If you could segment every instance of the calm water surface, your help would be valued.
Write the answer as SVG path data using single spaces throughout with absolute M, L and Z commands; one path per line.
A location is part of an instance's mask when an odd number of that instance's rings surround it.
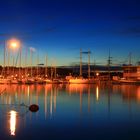
M 133 140 L 140 139 L 140 86 L 130 85 L 115 85 L 111 86 L 103 85 L 0 85 L 0 92 L 6 90 L 0 94 L 0 140 L 35 140 L 68 139 L 72 140 L 73 139 L 98 140 L 105 139 L 110 140 L 131 139 Z M 38 112 L 33 113 L 26 107 L 32 104 L 38 104 L 40 108 Z

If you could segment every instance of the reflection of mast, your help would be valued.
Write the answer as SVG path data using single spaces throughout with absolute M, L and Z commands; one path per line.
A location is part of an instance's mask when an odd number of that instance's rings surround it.
M 82 112 L 82 90 L 80 88 L 80 112 Z
M 88 85 L 88 112 L 90 112 L 90 85 Z
M 50 103 L 50 114 L 52 117 L 52 98 L 53 90 L 51 86 L 51 90 Z
M 39 91 L 38 93 L 39 84 L 36 88 L 37 88 L 36 91 L 36 103 L 38 106 L 38 95 Z
M 57 88 L 55 88 L 54 91 L 54 112 L 56 112 L 56 100 Z
M 44 106 L 45 111 L 44 109 L 45 115 L 45 119 L 47 115 L 47 97 L 48 91 L 46 86 L 45 88 L 45 95 L 44 102 L 45 108 Z
M 110 120 L 110 89 L 111 87 L 109 85 L 108 90 L 108 116 Z

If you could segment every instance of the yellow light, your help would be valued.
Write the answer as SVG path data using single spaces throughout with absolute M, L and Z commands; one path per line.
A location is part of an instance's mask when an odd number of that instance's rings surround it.
M 99 76 L 99 73 L 97 71 L 96 76 Z
M 97 85 L 96 90 L 96 99 L 98 102 L 99 98 L 99 89 Z
M 10 113 L 10 129 L 11 135 L 15 136 L 13 135 L 15 135 L 16 125 L 16 111 L 11 110 Z
M 15 50 L 19 48 L 20 46 L 20 41 L 16 39 L 10 39 L 12 40 L 8 40 L 7 43 L 8 48 Z
M 16 42 L 12 42 L 11 45 L 12 48 L 16 48 L 17 47 L 17 43 Z

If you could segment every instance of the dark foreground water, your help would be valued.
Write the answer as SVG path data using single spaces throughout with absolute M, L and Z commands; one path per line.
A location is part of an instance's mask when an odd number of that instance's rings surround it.
M 0 94 L 0 140 L 50 140 L 54 139 L 69 140 L 76 140 L 80 139 L 89 140 L 101 140 L 105 139 L 110 140 L 139 140 L 140 138 L 140 86 L 128 85 L 115 85 L 111 86 L 103 85 L 0 85 L 0 92 L 6 90 Z M 26 107 L 32 104 L 38 104 L 40 108 L 38 112 L 33 113 Z

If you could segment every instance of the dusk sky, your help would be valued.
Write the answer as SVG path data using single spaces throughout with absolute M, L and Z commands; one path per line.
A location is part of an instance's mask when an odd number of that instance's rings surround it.
M 110 50 L 112 58 L 114 64 L 123 63 L 128 60 L 128 56 L 131 51 L 132 55 L 132 62 L 135 64 L 136 61 L 140 61 L 140 0 L 1 0 L 0 5 L 0 65 L 3 65 L 3 53 L 4 41 L 14 37 L 19 39 L 22 43 L 23 53 L 22 59 L 24 59 L 25 53 L 25 48 L 29 49 L 30 47 L 35 48 L 34 56 L 34 63 L 35 65 L 36 58 L 39 54 L 40 63 L 45 63 L 45 56 L 48 55 L 48 62 L 50 66 L 52 62 L 57 65 L 70 65 L 74 63 L 79 61 L 80 47 L 83 51 L 87 51 L 90 49 L 92 53 L 91 55 L 91 59 L 92 63 L 94 60 L 99 64 L 107 64 L 108 55 Z M 83 60 L 86 61 L 87 59 L 85 54 Z

